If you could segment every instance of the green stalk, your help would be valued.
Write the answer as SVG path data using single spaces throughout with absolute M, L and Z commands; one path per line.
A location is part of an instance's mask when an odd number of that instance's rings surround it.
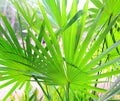
M 49 96 L 49 94 L 48 96 L 46 92 L 40 83 L 34 75 L 33 77 L 38 84 L 42 90 L 44 94 L 48 100 L 49 101 L 50 101 Z
M 115 37 L 113 33 L 113 29 L 111 27 L 110 34 L 112 38 L 113 43 L 116 43 Z M 113 14 L 112 12 L 109 18 L 108 25 L 110 24 L 112 16 L 113 16 Z M 117 52 L 119 56 L 120 54 L 118 47 L 116 47 L 116 50 Z
M 61 100 L 62 101 L 64 101 L 59 91 L 56 87 L 54 87 L 57 93 Z
M 101 54 L 104 50 L 106 41 L 106 37 L 103 43 L 102 50 Z M 100 66 L 102 62 L 102 61 L 101 59 L 98 65 Z M 93 94 L 96 95 L 96 91 L 93 91 Z M 97 75 L 101 74 L 101 71 L 97 73 Z M 96 83 L 95 86 L 96 88 L 98 84 Z M 96 79 L 96 82 L 99 80 L 100 79 Z
M 51 101 L 51 99 L 48 89 L 47 85 L 45 85 L 48 98 L 49 101 Z
M 69 96 L 70 83 L 69 81 L 68 84 L 66 86 L 66 101 L 70 101 Z

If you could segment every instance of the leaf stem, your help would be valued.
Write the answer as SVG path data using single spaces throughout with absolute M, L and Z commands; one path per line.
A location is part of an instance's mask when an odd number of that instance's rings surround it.
M 38 84 L 42 90 L 44 94 L 48 100 L 49 101 L 50 101 L 49 96 L 48 94 L 47 96 L 47 94 L 43 87 L 34 75 L 33 77 Z
M 63 99 L 59 91 L 56 87 L 54 87 L 61 100 L 62 101 L 63 101 Z
M 70 83 L 69 81 L 68 84 L 66 86 L 66 101 L 70 101 L 69 96 Z

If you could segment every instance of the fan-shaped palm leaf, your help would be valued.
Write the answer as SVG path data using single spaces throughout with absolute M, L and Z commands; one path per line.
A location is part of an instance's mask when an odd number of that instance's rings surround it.
M 0 37 L 0 64 L 4 66 L 0 68 L 0 73 L 2 76 L 1 81 L 8 80 L 4 84 L 0 85 L 0 89 L 10 84 L 15 83 L 12 89 L 8 93 L 3 100 L 3 101 L 18 87 L 22 85 L 27 81 L 30 81 L 32 77 L 41 87 L 42 87 L 41 83 L 47 85 L 55 86 L 59 86 L 65 88 L 66 96 L 62 96 L 64 101 L 66 97 L 66 101 L 70 101 L 70 94 L 74 95 L 75 94 L 82 95 L 78 97 L 84 100 L 88 100 L 90 97 L 94 99 L 98 99 L 98 96 L 91 93 L 91 91 L 104 92 L 107 90 L 103 88 L 95 87 L 94 88 L 94 84 L 98 83 L 102 83 L 102 81 L 97 81 L 97 79 L 105 78 L 110 76 L 119 74 L 120 70 L 116 69 L 108 72 L 108 69 L 110 69 L 112 64 L 114 64 L 120 60 L 119 56 L 114 57 L 114 59 L 108 59 L 108 55 L 120 44 L 120 41 L 115 42 L 114 44 L 109 47 L 100 50 L 100 48 L 104 48 L 104 39 L 109 33 L 112 27 L 115 23 L 119 16 L 118 14 L 112 19 L 108 26 L 104 26 L 104 22 L 102 28 L 98 28 L 98 24 L 104 9 L 101 9 L 87 32 L 85 38 L 83 38 L 85 30 L 84 28 L 87 14 L 88 6 L 88 0 L 87 0 L 83 10 L 83 14 L 79 22 L 79 16 L 73 22 L 73 18 L 75 18 L 79 11 L 77 11 L 77 0 L 73 0 L 73 2 L 70 14 L 70 21 L 67 20 L 65 13 L 66 13 L 65 8 L 65 3 L 66 2 L 62 1 L 62 11 L 63 17 L 66 21 L 63 20 L 65 26 L 63 26 L 59 29 L 59 37 L 56 37 L 56 32 L 54 31 L 52 26 L 43 7 L 41 2 L 38 2 L 43 18 L 42 22 L 40 26 L 34 26 L 32 31 L 31 23 L 28 23 L 27 28 L 26 26 L 27 34 L 24 39 L 23 35 L 22 37 L 22 32 L 21 19 L 18 14 L 20 26 L 22 45 L 19 43 L 17 36 L 10 25 L 5 16 L 1 16 L 7 31 L 0 24 L 0 30 L 2 34 Z M 59 19 L 59 10 L 54 10 L 53 14 L 55 17 L 55 20 L 58 21 Z M 51 99 L 43 88 L 44 93 L 49 100 Z M 59 38 L 61 38 L 63 47 L 62 48 L 59 44 L 60 41 Z M 54 5 L 53 9 L 58 6 L 55 5 L 56 1 L 52 0 Z M 33 34 L 35 27 L 38 31 L 35 31 L 36 35 Z M 45 42 L 45 46 L 42 42 L 43 38 Z M 27 17 L 30 20 L 26 15 L 26 22 L 28 22 Z M 59 89 L 56 89 L 58 93 L 59 95 Z M 41 27 L 39 31 L 37 27 Z M 101 71 L 101 74 L 97 74 L 97 73 Z M 79 27 L 82 30 L 78 31 Z M 23 12 L 23 18 L 25 15 Z M 58 13 L 58 15 L 55 16 L 56 13 Z M 35 16 L 33 13 L 33 19 Z M 62 27 L 65 30 L 61 30 Z

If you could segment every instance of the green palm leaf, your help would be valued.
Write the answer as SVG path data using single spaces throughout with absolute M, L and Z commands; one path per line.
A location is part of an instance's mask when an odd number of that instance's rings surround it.
M 15 84 L 2 101 L 5 101 L 10 94 L 18 87 L 22 87 L 22 86 L 33 78 L 39 85 L 42 89 L 45 96 L 48 100 L 52 99 L 48 91 L 53 86 L 59 88 L 54 89 L 60 98 L 58 99 L 69 101 L 70 99 L 74 99 L 89 100 L 90 98 L 97 99 L 100 97 L 89 92 L 94 91 L 105 93 L 106 89 L 94 86 L 94 84 L 102 83 L 102 81 L 98 81 L 99 79 L 104 78 L 111 77 L 111 76 L 119 74 L 120 70 L 115 69 L 109 72 L 109 70 L 113 64 L 117 63 L 120 59 L 118 55 L 113 57 L 112 59 L 108 59 L 108 55 L 113 53 L 114 49 L 119 47 L 120 41 L 116 41 L 108 46 L 109 47 L 104 47 L 105 37 L 110 33 L 111 29 L 114 25 L 118 19 L 119 15 L 115 15 L 111 20 L 109 24 L 106 27 L 106 23 L 102 23 L 101 29 L 99 23 L 99 22 L 105 8 L 100 9 L 100 10 L 94 21 L 87 31 L 85 30 L 85 23 L 87 19 L 88 5 L 89 0 L 87 0 L 83 10 L 78 12 L 77 6 L 78 0 L 73 0 L 72 6 L 68 16 L 66 12 L 66 5 L 67 1 L 62 0 L 62 5 L 61 3 L 62 12 L 60 8 L 60 2 L 57 0 L 47 0 L 42 2 L 38 0 L 38 6 L 40 9 L 43 16 L 41 20 L 37 14 L 37 10 L 33 10 L 32 16 L 29 10 L 32 9 L 28 7 L 25 2 L 24 7 L 25 5 L 26 9 L 22 9 L 23 5 L 18 5 L 17 1 L 12 0 L 12 2 L 18 10 L 18 17 L 20 28 L 20 39 L 22 40 L 22 44 L 20 44 L 18 37 L 15 33 L 10 24 L 5 16 L 1 16 L 3 22 L 7 30 L 6 31 L 2 25 L 0 25 L 0 31 L 2 34 L 0 37 L 0 64 L 5 67 L 0 67 L 0 75 L 2 75 L 1 81 L 9 80 L 4 83 L 5 84 L 0 85 L 0 89 L 11 84 Z M 49 12 L 52 12 L 51 16 L 55 22 L 59 25 L 58 31 L 57 32 L 54 31 L 51 22 L 46 13 L 45 9 L 49 9 Z M 24 19 L 27 23 L 24 28 L 26 28 L 27 32 L 25 38 L 22 34 L 22 20 L 20 14 L 22 15 Z M 34 20 L 33 19 L 39 20 L 41 21 L 34 26 L 32 24 Z M 101 2 L 94 2 L 97 7 L 101 7 Z M 60 94 L 61 87 L 64 93 Z M 77 91 L 78 96 L 74 95 Z M 101 72 L 100 75 L 96 73 Z M 58 43 L 61 42 L 62 46 Z M 87 32 L 85 37 L 85 31 Z M 56 36 L 56 33 L 59 35 Z

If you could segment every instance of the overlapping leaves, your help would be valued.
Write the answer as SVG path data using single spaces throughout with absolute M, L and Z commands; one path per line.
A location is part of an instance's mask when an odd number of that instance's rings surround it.
M 111 69 L 111 65 L 114 64 L 120 60 L 119 56 L 113 57 L 115 58 L 108 60 L 108 56 L 115 48 L 119 46 L 120 40 L 116 42 L 109 47 L 104 48 L 104 41 L 106 37 L 109 33 L 112 27 L 115 23 L 119 16 L 120 15 L 116 15 L 110 22 L 107 26 L 103 26 L 106 24 L 102 22 L 102 27 L 98 29 L 98 24 L 103 13 L 103 9 L 100 10 L 96 17 L 94 21 L 87 31 L 85 37 L 85 29 L 84 29 L 87 18 L 88 0 L 87 0 L 85 5 L 83 9 L 79 15 L 79 11 L 77 9 L 77 0 L 73 0 L 71 10 L 69 16 L 70 21 L 67 20 L 66 10 L 65 6 L 67 2 L 62 1 L 62 15 L 59 8 L 58 10 L 53 9 L 60 5 L 58 1 L 52 0 L 45 2 L 48 7 L 52 7 L 47 4 L 51 4 L 53 8 L 50 9 L 52 13 L 52 17 L 53 17 L 55 22 L 59 24 L 60 28 L 57 29 L 59 33 L 59 37 L 55 37 L 57 32 L 53 31 L 53 27 L 50 22 L 46 13 L 43 6 L 42 6 L 41 2 L 37 2 L 43 16 L 43 20 L 39 21 L 41 22 L 36 24 L 39 26 L 32 26 L 32 22 L 36 18 L 38 22 L 38 16 L 35 9 L 33 12 L 32 18 L 28 18 L 31 16 L 26 16 L 27 12 L 24 11 L 19 5 L 17 9 L 26 21 L 29 26 L 26 26 L 27 34 L 25 37 L 22 35 L 22 22 L 18 12 L 18 18 L 20 26 L 20 40 L 12 28 L 10 24 L 5 16 L 1 16 L 3 22 L 6 29 L 6 31 L 1 24 L 0 27 L 0 32 L 2 33 L 0 37 L 0 64 L 4 66 L 0 68 L 0 73 L 2 76 L 1 81 L 8 80 L 4 84 L 0 85 L 0 89 L 10 84 L 15 83 L 13 87 L 7 95 L 6 95 L 4 100 L 18 87 L 29 81 L 33 78 L 39 83 L 43 82 L 42 83 L 46 85 L 63 86 L 70 84 L 70 90 L 75 89 L 73 90 L 78 92 L 78 88 L 83 93 L 87 94 L 88 98 L 91 97 L 98 100 L 98 96 L 89 93 L 93 90 L 99 92 L 104 92 L 107 90 L 100 88 L 94 87 L 93 84 L 102 83 L 102 81 L 97 81 L 97 79 L 105 78 L 110 76 L 119 74 L 120 70 L 118 68 L 108 72 L 109 69 Z M 62 46 L 59 45 L 60 39 L 62 40 Z M 18 5 L 16 1 L 13 0 L 13 4 Z M 59 19 L 62 19 L 62 24 L 60 24 Z M 101 72 L 101 75 L 96 73 Z M 22 44 L 18 41 L 21 40 Z M 58 15 L 61 14 L 61 16 Z

